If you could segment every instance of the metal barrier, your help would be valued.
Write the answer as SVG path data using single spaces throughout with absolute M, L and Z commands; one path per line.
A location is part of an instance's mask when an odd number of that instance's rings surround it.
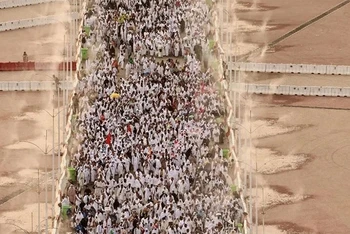
M 282 95 L 286 95 L 307 96 L 317 96 L 350 97 L 350 87 L 341 87 L 319 86 L 303 86 L 281 85 L 258 84 L 236 83 L 232 87 L 232 91 L 242 92 L 246 92 L 252 94 L 261 94 Z
M 0 1 L 0 9 L 12 8 L 17 7 L 33 5 L 40 4 L 55 2 L 64 2 L 64 0 L 9 0 L 5 1 Z
M 249 72 L 280 73 L 303 74 L 318 74 L 322 75 L 326 74 L 331 75 L 350 75 L 350 66 L 338 65 L 324 65 L 302 64 L 281 64 L 259 63 L 245 63 L 239 62 L 235 63 L 231 61 L 228 65 L 228 70 L 233 70 Z
M 19 20 L 14 21 L 2 22 L 0 24 L 0 32 L 14 30 L 18 29 L 27 28 L 38 26 L 48 25 L 51 24 L 65 22 L 80 18 L 82 16 L 74 12 L 72 13 L 64 14 L 60 14 L 47 16 L 35 18 Z
M 49 91 L 56 90 L 56 85 L 54 81 L 0 81 L 0 91 Z M 60 89 L 72 90 L 74 89 L 74 85 L 72 81 L 61 81 L 59 85 Z

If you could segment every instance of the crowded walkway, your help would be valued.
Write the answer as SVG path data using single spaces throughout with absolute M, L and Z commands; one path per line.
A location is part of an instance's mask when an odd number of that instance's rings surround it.
M 114 234 L 129 233 L 135 234 L 148 233 L 239 233 L 245 217 L 239 195 L 228 186 L 225 176 L 228 172 L 229 164 L 223 149 L 226 128 L 217 119 L 226 114 L 223 101 L 214 88 L 214 79 L 210 69 L 202 63 L 204 51 L 208 46 L 208 36 L 210 32 L 210 9 L 205 1 L 171 0 L 122 0 L 116 1 L 96 0 L 86 15 L 86 23 L 89 27 L 89 33 L 85 29 L 80 36 L 84 47 L 89 49 L 89 57 L 84 72 L 80 73 L 76 92 L 73 97 L 73 112 L 76 117 L 72 131 L 74 138 L 78 143 L 71 151 L 71 165 L 77 172 L 77 182 L 73 181 L 62 198 L 61 205 L 71 205 L 67 223 L 78 233 Z

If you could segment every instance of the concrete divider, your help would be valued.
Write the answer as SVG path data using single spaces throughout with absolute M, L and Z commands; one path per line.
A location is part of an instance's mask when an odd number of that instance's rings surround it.
M 330 74 L 333 75 L 337 73 L 337 66 L 331 65 L 327 65 L 326 74 Z
M 308 96 L 319 96 L 350 97 L 350 87 L 337 87 L 305 86 L 281 85 L 258 84 L 234 83 L 230 88 L 234 91 L 238 92 L 254 94 L 262 94 L 283 95 L 287 95 Z
M 336 71 L 336 75 L 340 75 L 345 74 L 350 75 L 350 67 L 346 66 L 337 66 Z
M 332 96 L 337 97 L 350 97 L 350 88 L 332 88 Z
M 231 63 L 229 64 L 233 66 L 234 67 L 230 70 L 237 70 L 246 71 L 246 63 Z
M 7 82 L 0 82 L 0 91 L 8 91 L 9 90 L 9 86 Z
M 266 64 L 265 72 L 276 73 L 274 72 L 278 73 L 280 68 L 279 68 L 277 64 Z
M 290 87 L 285 85 L 279 85 L 278 87 L 277 85 L 275 92 L 276 94 L 285 95 L 289 95 L 290 90 L 289 92 Z
M 294 86 L 290 86 L 289 89 L 289 95 L 299 95 L 300 93 L 299 92 L 299 88 Z
M 322 87 L 320 88 L 321 94 L 321 96 L 333 96 L 332 93 L 333 88 L 331 87 Z
M 310 96 L 311 88 L 312 87 L 306 86 L 305 87 L 301 87 L 300 90 L 301 95 L 306 96 Z
M 333 96 L 337 96 L 335 97 L 339 96 L 338 97 L 342 96 L 342 89 L 340 89 L 332 88 L 331 91 L 331 95 Z
M 228 70 L 235 70 L 249 72 L 258 72 L 277 73 L 281 73 L 304 74 L 318 74 L 322 75 L 326 74 L 333 75 L 350 75 L 350 66 L 338 65 L 325 65 L 303 64 L 281 64 L 259 63 L 248 63 L 238 62 L 236 63 L 232 62 L 228 62 Z
M 9 81 L 8 84 L 8 91 L 18 91 L 20 90 L 19 83 L 14 81 Z
M 315 65 L 309 64 L 311 65 L 306 65 L 307 67 L 307 74 L 315 74 L 315 71 L 317 66 Z
M 250 66 L 250 70 L 254 72 L 266 72 L 266 68 L 265 64 L 261 63 L 254 63 L 252 64 L 251 64 L 247 67 L 249 68 Z
M 0 91 L 45 91 L 56 90 L 56 85 L 54 81 L 1 81 L 0 84 Z M 73 90 L 74 86 L 73 82 L 69 81 L 62 81 L 59 86 L 61 89 L 72 90 Z
M 275 68 L 276 68 L 274 72 L 277 73 L 285 73 L 287 68 L 287 64 L 275 64 Z
M 269 85 L 258 85 L 250 84 L 248 90 L 248 92 L 258 94 L 269 94 Z
M 341 91 L 341 95 L 344 97 L 350 97 L 350 87 L 348 88 L 342 88 Z
M 41 82 L 35 81 L 31 81 L 31 90 L 34 91 L 40 91 L 41 89 Z
M 315 64 L 315 73 L 313 74 L 321 74 L 319 75 L 327 74 L 327 65 L 318 65 L 316 66 Z
M 321 96 L 321 87 L 313 86 L 314 87 L 310 87 L 310 96 Z
M 335 75 L 340 75 L 345 74 L 349 75 L 350 71 L 350 67 L 344 66 L 338 66 L 332 65 L 328 65 L 327 68 L 326 74 Z
M 32 27 L 37 26 L 49 25 L 50 24 L 65 22 L 80 18 L 80 15 L 74 12 L 70 13 L 64 14 L 62 14 L 33 18 L 13 21 L 3 22 L 0 23 L 0 32 L 4 31 L 15 30 L 19 29 Z
M 300 64 L 288 64 L 286 67 L 286 72 L 289 73 L 296 74 L 300 74 L 303 68 L 304 67 Z

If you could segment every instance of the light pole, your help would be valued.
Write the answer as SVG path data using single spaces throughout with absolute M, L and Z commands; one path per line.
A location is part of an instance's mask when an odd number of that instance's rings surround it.
M 58 137 L 58 156 L 57 160 L 58 170 L 58 175 L 60 172 L 60 166 L 59 168 L 60 160 L 60 148 L 61 144 L 60 129 L 60 112 L 57 113 L 58 118 L 57 122 L 58 128 L 58 133 L 57 131 Z M 57 95 L 57 109 L 59 112 L 60 106 L 60 89 L 59 85 L 60 83 L 59 78 L 54 76 L 55 81 L 56 85 Z M 65 129 L 62 130 L 65 131 Z M 53 113 L 54 115 L 54 112 Z M 54 123 L 53 124 L 54 126 Z M 54 142 L 53 143 L 54 145 Z
M 265 200 L 264 187 L 262 187 L 262 203 L 263 201 L 262 208 L 262 216 L 263 218 L 262 217 L 263 230 L 263 234 L 265 234 Z
M 63 93 L 62 102 L 63 100 L 63 107 L 66 107 L 66 97 L 65 93 L 67 88 L 65 84 L 66 84 L 66 82 L 62 83 L 62 79 L 58 79 L 60 78 L 54 74 L 55 75 L 50 76 L 48 75 L 35 73 L 32 77 L 35 76 L 41 76 L 48 77 L 54 80 L 55 82 L 57 94 L 57 107 L 59 110 L 60 106 L 60 91 L 64 92 Z M 63 139 L 65 139 L 66 131 L 65 127 L 66 125 L 66 110 L 65 108 L 62 114 L 63 114 L 63 121 L 62 123 L 63 125 L 61 129 L 60 118 L 58 118 L 58 127 L 57 129 L 58 133 L 58 137 L 59 141 L 58 144 L 60 145 L 61 138 L 60 135 L 60 131 L 58 130 L 62 129 L 63 137 Z M 58 86 L 62 85 L 61 86 L 61 87 Z
M 248 134 L 249 132 L 249 164 L 245 163 L 243 164 L 249 165 L 249 199 L 250 203 L 249 206 L 249 210 L 251 217 L 251 222 L 253 221 L 252 216 L 253 212 L 252 197 L 252 164 L 253 166 L 252 154 L 251 149 L 252 151 L 252 134 L 261 127 L 265 125 L 265 123 L 260 125 L 254 129 L 252 129 L 252 116 L 251 118 L 252 112 L 250 107 L 249 114 L 249 128 L 247 128 L 243 125 L 239 123 L 235 122 L 234 124 L 236 125 L 236 129 L 240 128 L 244 129 Z M 258 224 L 258 220 L 257 207 L 255 211 L 256 216 L 255 225 L 256 233 L 258 233 L 257 224 Z M 247 171 L 245 168 L 244 173 L 244 184 L 247 185 Z M 244 194 L 246 194 L 246 185 L 244 188 Z M 257 159 L 256 161 L 256 169 L 257 167 Z M 257 191 L 256 194 L 257 196 Z
M 258 206 L 257 202 L 258 192 L 258 185 L 257 180 L 258 182 L 257 176 L 260 170 L 271 162 L 275 160 L 276 159 L 271 159 L 264 163 L 260 166 L 258 168 L 257 161 L 257 153 L 256 156 L 256 161 L 255 168 L 243 161 L 240 161 L 238 162 L 246 165 L 252 170 L 255 172 L 255 193 L 256 191 L 255 198 L 255 203 L 254 201 L 255 207 L 255 225 L 256 233 L 258 233 Z M 264 187 L 262 187 L 262 210 L 263 220 L 262 218 L 263 230 L 263 234 L 265 233 L 265 222 L 264 218 L 265 212 L 265 202 L 264 191 Z M 250 202 L 252 205 L 252 201 L 250 197 Z M 284 157 L 280 158 L 283 159 L 284 159 Z
M 238 42 L 237 38 L 238 34 L 238 19 L 235 23 L 236 30 L 232 31 L 229 27 L 228 34 L 229 32 L 228 38 L 229 48 L 228 56 L 225 57 L 228 61 L 229 82 L 228 86 L 229 90 L 229 99 L 232 100 L 233 98 L 233 109 L 229 103 L 231 109 L 230 117 L 234 117 L 234 123 L 238 122 L 241 123 L 241 102 L 240 97 L 241 93 L 240 86 L 237 93 L 233 88 L 233 86 L 240 82 L 240 77 L 238 72 L 234 68 L 234 74 L 232 78 L 232 69 L 229 68 L 232 67 L 232 54 L 233 50 L 232 36 L 233 32 L 235 32 L 235 47 L 234 60 L 236 65 L 237 58 Z M 237 145 L 236 149 L 239 157 L 241 157 L 241 134 L 239 131 L 237 138 L 233 137 L 234 144 Z M 219 16 L 220 25 L 223 25 L 223 13 L 226 13 L 227 22 L 231 23 L 230 22 L 229 17 L 230 13 L 222 7 L 222 13 L 220 18 Z M 244 194 L 246 194 L 247 176 L 247 170 L 244 170 Z M 252 192 L 251 185 L 252 187 L 252 182 L 251 169 L 250 171 L 250 201 L 251 203 Z M 252 164 L 251 153 L 251 138 L 250 136 L 249 147 L 249 159 Z M 231 1 L 226 1 L 227 4 L 225 8 L 231 10 Z M 252 204 L 249 205 L 250 211 L 249 211 L 251 217 L 252 215 Z M 250 124 L 248 132 L 252 133 L 251 125 Z M 254 231 L 251 229 L 249 229 L 249 233 L 252 233 Z
M 55 75 L 51 76 L 53 77 L 46 75 L 42 75 L 51 78 L 55 81 L 55 85 L 57 93 L 57 114 L 55 114 L 55 108 L 53 108 L 53 110 L 52 114 L 45 110 L 44 110 L 48 115 L 52 117 L 52 143 L 53 147 L 52 154 L 52 202 L 52 218 L 54 215 L 54 208 L 55 188 L 55 149 L 54 151 L 55 143 L 55 118 L 57 115 L 58 119 L 57 131 L 58 137 L 57 147 L 58 155 L 57 160 L 58 172 L 57 172 L 59 176 L 60 171 L 60 166 L 59 168 L 60 160 L 60 147 L 61 143 L 60 130 L 61 132 L 60 125 L 60 112 L 63 110 L 59 111 L 60 105 L 60 87 L 59 89 L 60 82 L 59 78 Z M 47 130 L 46 132 L 46 141 L 47 139 Z M 48 153 L 45 150 L 44 154 Z M 63 128 L 63 131 L 65 131 L 65 128 Z M 41 147 L 36 146 L 39 148 Z
M 40 234 L 40 177 L 39 168 L 38 171 L 38 234 Z
M 45 186 L 45 227 L 45 233 L 48 234 L 48 178 L 47 159 L 46 155 L 47 156 L 51 150 L 54 152 L 54 148 L 53 148 L 49 151 L 48 152 L 47 143 L 47 131 L 46 129 L 45 140 L 45 148 L 44 150 L 36 144 L 32 142 L 28 141 L 19 141 L 22 142 L 27 143 L 32 145 L 34 146 L 42 152 L 45 156 L 45 173 L 46 177 Z M 38 168 L 38 233 L 40 233 L 40 173 Z M 54 176 L 54 170 L 53 168 L 52 173 Z M 54 178 L 51 179 L 54 180 Z
M 235 31 L 235 43 L 234 62 L 236 65 L 238 52 L 239 51 L 238 44 L 238 21 L 236 18 L 235 23 L 235 29 L 236 30 L 232 31 L 230 26 L 227 31 L 228 35 L 228 39 L 226 35 L 226 39 L 228 44 L 229 44 L 228 51 L 226 58 L 228 64 L 228 68 L 232 67 L 232 54 L 233 50 L 232 45 L 233 47 L 232 39 L 232 35 Z M 229 84 L 228 86 L 230 90 L 230 97 L 231 99 L 233 95 L 233 115 L 235 118 L 239 118 L 240 102 L 239 94 L 238 94 L 229 87 L 232 87 L 233 83 L 239 83 L 240 79 L 239 73 L 234 68 L 234 74 L 232 78 L 232 70 L 228 69 L 229 71 Z M 231 10 L 231 1 L 226 1 L 227 5 L 225 10 L 223 7 L 222 10 L 222 14 L 220 18 L 220 25 L 222 25 L 226 22 L 223 22 L 223 16 L 225 12 L 227 23 L 231 23 L 229 19 L 230 19 L 229 15 L 232 14 L 226 10 L 227 9 Z M 236 111 L 236 106 L 238 106 L 238 111 Z M 223 34 L 222 32 L 221 38 L 223 38 Z M 233 77 L 233 81 L 232 83 L 232 79 Z
M 54 149 L 55 143 L 55 136 L 54 132 L 55 124 L 55 118 L 57 115 L 59 119 L 60 117 L 60 113 L 66 108 L 65 106 L 62 110 L 58 110 L 56 114 L 55 113 L 55 109 L 53 109 L 53 113 L 52 114 L 50 113 L 46 110 L 44 110 L 48 115 L 52 117 L 53 128 L 52 139 L 53 148 L 52 151 L 52 174 L 53 172 L 52 178 L 53 176 L 52 183 L 52 217 L 54 217 L 54 209 L 55 191 L 55 159 L 54 161 L 55 153 Z M 60 162 L 60 140 L 59 138 L 57 147 L 58 149 L 58 165 L 57 163 L 58 169 L 58 174 L 59 176 L 60 168 L 59 166 Z

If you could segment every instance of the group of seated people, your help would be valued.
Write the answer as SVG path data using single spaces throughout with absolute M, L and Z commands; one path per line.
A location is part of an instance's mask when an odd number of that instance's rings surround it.
M 209 8 L 204 0 L 96 0 L 85 16 L 85 21 L 91 29 L 89 35 L 84 34 L 84 46 L 90 49 L 96 55 L 85 69 L 85 73 L 81 74 L 73 100 L 75 119 L 72 129 L 75 144 L 70 151 L 71 155 L 71 166 L 77 170 L 77 181 L 71 184 L 62 198 L 61 205 L 71 205 L 69 223 L 76 233 L 112 234 L 209 233 L 240 233 L 245 216 L 239 194 L 231 189 L 227 182 L 230 165 L 223 152 L 225 126 L 216 119 L 226 114 L 225 108 L 222 98 L 214 88 L 214 79 L 210 70 L 204 70 L 195 52 L 195 47 L 199 45 L 204 48 L 207 44 L 206 33 L 209 20 Z

